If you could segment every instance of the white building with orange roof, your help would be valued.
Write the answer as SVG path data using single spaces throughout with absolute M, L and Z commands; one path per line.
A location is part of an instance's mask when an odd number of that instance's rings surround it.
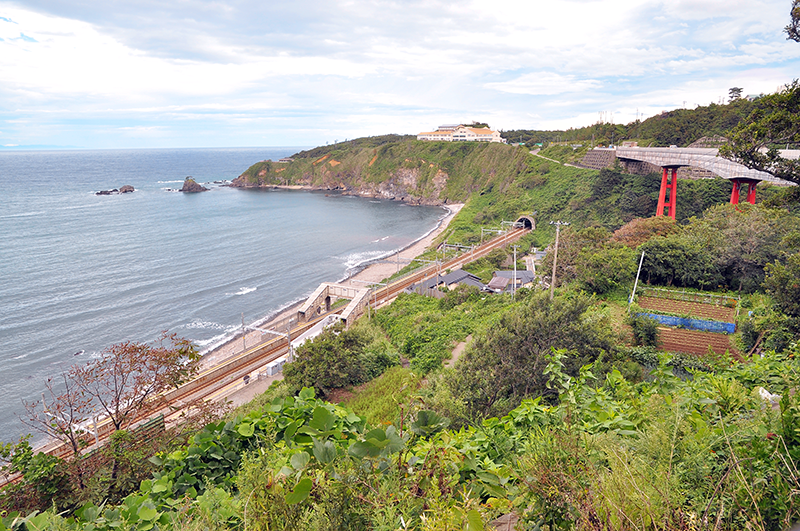
M 422 132 L 417 135 L 417 140 L 440 141 L 476 141 L 506 143 L 506 140 L 501 137 L 499 131 L 494 131 L 486 127 L 472 127 L 465 125 L 443 125 L 438 127 L 436 131 L 430 132 Z

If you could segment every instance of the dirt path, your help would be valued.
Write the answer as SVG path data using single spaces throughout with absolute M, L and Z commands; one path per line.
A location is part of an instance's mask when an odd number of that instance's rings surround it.
M 458 343 L 453 350 L 450 359 L 444 362 L 445 367 L 449 368 L 453 367 L 471 341 L 473 340 L 472 335 L 468 335 L 463 342 Z

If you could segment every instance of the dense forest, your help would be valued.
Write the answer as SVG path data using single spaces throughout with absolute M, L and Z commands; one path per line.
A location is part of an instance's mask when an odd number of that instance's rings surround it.
M 536 156 L 521 147 L 431 143 L 389 136 L 355 140 L 298 154 L 292 164 L 260 163 L 244 173 L 241 181 L 256 185 L 305 182 L 346 188 L 358 181 L 378 186 L 403 169 L 415 174 L 414 198 L 467 202 L 436 243 L 477 244 L 483 231 L 524 214 L 535 216 L 538 226 L 519 240 L 518 269 L 525 269 L 522 254 L 547 249 L 536 284 L 510 293 L 487 293 L 471 287 L 443 289 L 437 298 L 410 292 L 347 329 L 335 327 L 299 348 L 283 379 L 251 403 L 231 412 L 205 407 L 177 426 L 143 434 L 120 420 L 110 444 L 87 454 L 79 437 L 68 459 L 34 452 L 27 439 L 2 447 L 0 456 L 20 479 L 0 492 L 0 529 L 344 530 L 619 529 L 688 530 L 788 529 L 800 520 L 800 343 L 800 194 L 797 187 L 760 186 L 757 204 L 728 205 L 732 185 L 721 179 L 680 181 L 677 220 L 654 216 L 659 176 L 628 175 L 617 169 L 591 170 L 565 165 L 577 151 L 566 145 L 550 146 Z M 629 299 L 641 260 L 640 288 L 721 301 L 737 324 L 726 351 L 695 354 L 661 348 L 664 329 Z M 192 376 L 196 351 L 178 338 L 166 335 L 164 345 L 121 344 L 106 358 L 154 368 L 151 380 L 167 387 Z M 698 111 L 696 123 L 681 111 L 658 119 L 691 122 L 677 138 L 667 138 L 656 125 L 637 124 L 637 136 L 679 145 L 697 137 L 723 133 L 755 103 L 739 102 Z M 103 361 L 66 375 L 77 386 L 68 403 L 102 399 Z M 466 268 L 486 282 L 494 271 L 515 266 L 509 247 L 474 262 Z M 565 222 L 555 260 L 553 220 Z M 148 400 L 132 395 L 116 404 L 144 407 Z M 556 280 L 552 297 L 548 286 L 553 269 Z M 425 254 L 434 260 L 441 251 L 434 247 Z

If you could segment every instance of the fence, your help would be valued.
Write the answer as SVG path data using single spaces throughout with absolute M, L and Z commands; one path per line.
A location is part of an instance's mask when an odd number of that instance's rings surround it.
M 640 287 L 636 292 L 642 295 L 655 298 L 659 298 L 706 304 L 720 305 L 730 307 L 735 307 L 739 300 L 739 297 L 692 292 L 664 289 L 666 288 Z

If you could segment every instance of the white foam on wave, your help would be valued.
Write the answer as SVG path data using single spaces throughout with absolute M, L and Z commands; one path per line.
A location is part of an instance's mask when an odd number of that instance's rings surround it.
M 40 215 L 47 213 L 44 211 L 36 211 L 34 212 L 29 212 L 14 214 L 12 214 L 0 216 L 0 219 L 28 217 Z
M 29 355 L 27 353 L 23 354 L 12 358 L 15 360 L 26 358 Z
M 182 326 L 187 329 L 203 329 L 220 330 L 228 328 L 224 325 L 216 322 L 204 321 L 196 320 L 186 324 Z
M 195 342 L 200 348 L 200 355 L 203 356 L 211 352 L 217 348 L 236 338 L 238 333 L 241 331 L 241 325 L 236 325 L 228 326 L 224 332 L 209 339 Z M 261 319 L 257 320 L 249 326 L 261 327 L 266 323 L 271 321 L 291 307 L 296 305 L 301 302 L 306 300 L 307 296 L 300 297 L 288 302 Z M 219 328 L 224 328 L 220 324 Z
M 244 295 L 248 293 L 250 293 L 257 290 L 257 287 L 243 287 L 233 295 Z
M 158 184 L 169 184 L 182 183 L 185 181 L 181 180 L 170 180 L 168 181 L 157 181 Z
M 77 205 L 67 206 L 61 207 L 55 210 L 74 210 L 83 209 L 94 208 L 98 207 L 102 205 L 102 203 L 88 203 L 90 204 Z
M 238 329 L 238 327 L 231 327 L 222 333 L 205 340 L 194 340 L 193 342 L 203 351 L 209 351 L 224 343 L 230 339 L 233 331 Z

